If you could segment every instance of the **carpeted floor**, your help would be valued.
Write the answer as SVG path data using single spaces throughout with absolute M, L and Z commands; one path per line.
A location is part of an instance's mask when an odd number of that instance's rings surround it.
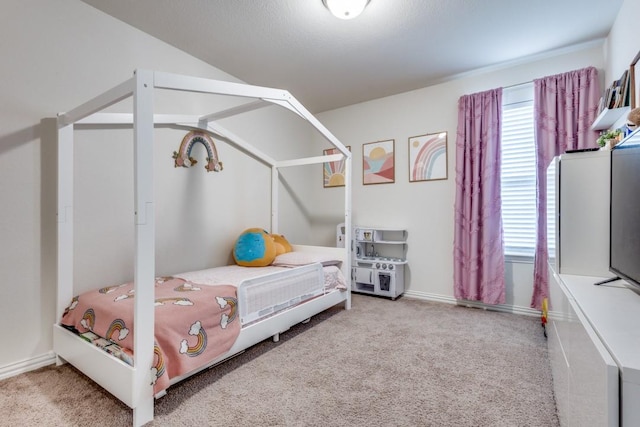
M 154 426 L 550 426 L 558 426 L 547 347 L 539 319 L 535 318 L 401 298 L 396 301 L 354 294 L 352 310 L 346 311 L 340 306 L 314 317 L 308 324 L 298 325 L 282 335 L 280 343 L 265 341 L 226 363 L 191 378 L 171 388 L 168 395 L 156 401 Z M 71 367 L 66 365 L 61 367 L 47 367 L 0 382 L 0 426 L 126 426 L 131 424 L 131 410 Z

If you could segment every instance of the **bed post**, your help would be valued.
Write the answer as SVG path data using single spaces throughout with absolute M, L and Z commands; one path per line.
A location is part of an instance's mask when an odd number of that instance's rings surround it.
M 58 125 L 58 198 L 57 216 L 58 228 L 57 257 L 57 286 L 56 309 L 56 322 L 61 319 L 65 309 L 71 301 L 73 296 L 73 265 L 74 261 L 73 254 L 73 193 L 74 189 L 73 180 L 74 171 L 73 166 L 74 161 L 73 154 L 73 124 L 62 126 Z M 58 366 L 65 362 L 56 354 L 56 362 Z
M 153 198 L 153 160 L 154 156 L 153 137 L 153 107 L 154 77 L 153 72 L 145 70 L 136 70 L 134 97 L 134 133 L 135 229 L 135 260 L 134 283 L 135 294 L 134 303 L 134 338 L 135 370 L 133 381 L 133 424 L 140 427 L 153 419 L 154 402 L 151 373 L 154 351 L 154 295 L 155 273 L 155 220 Z
M 271 168 L 272 173 L 271 174 L 271 233 L 279 233 L 278 227 L 279 227 L 278 221 L 279 195 L 279 172 L 277 166 L 273 165 Z
M 347 298 L 345 302 L 345 309 L 351 309 L 351 294 L 352 278 L 351 269 L 352 249 L 351 245 L 352 233 L 351 214 L 352 204 L 352 176 L 351 172 L 352 160 L 352 156 L 348 155 L 345 159 L 345 241 L 345 254 L 346 269 L 347 274 L 345 278 L 348 285 L 348 289 Z

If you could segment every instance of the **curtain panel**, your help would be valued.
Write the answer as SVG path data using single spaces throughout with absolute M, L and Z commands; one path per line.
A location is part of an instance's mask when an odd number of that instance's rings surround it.
M 534 264 L 534 286 L 531 307 L 541 310 L 543 300 L 548 297 L 549 283 L 548 279 L 547 224 L 547 201 L 546 196 L 547 182 L 546 171 L 553 158 L 569 150 L 597 147 L 598 132 L 589 129 L 596 117 L 599 100 L 601 96 L 597 70 L 593 67 L 582 69 L 534 80 L 534 127 L 536 144 L 537 174 L 536 182 L 537 196 L 536 208 L 537 216 L 537 234 Z
M 454 294 L 457 299 L 481 301 L 487 304 L 501 304 L 505 302 L 505 291 L 503 233 L 501 213 L 501 184 L 500 186 L 502 92 L 502 88 L 460 97 L 458 107 L 458 123 L 456 143 L 456 184 L 454 242 Z

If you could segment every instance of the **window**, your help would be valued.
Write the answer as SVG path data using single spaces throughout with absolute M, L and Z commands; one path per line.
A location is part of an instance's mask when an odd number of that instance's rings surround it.
M 503 91 L 502 141 L 501 160 L 502 164 L 501 177 L 502 217 L 503 222 L 505 255 L 515 257 L 533 257 L 535 252 L 536 236 L 536 162 L 534 132 L 533 101 L 533 83 L 508 88 Z

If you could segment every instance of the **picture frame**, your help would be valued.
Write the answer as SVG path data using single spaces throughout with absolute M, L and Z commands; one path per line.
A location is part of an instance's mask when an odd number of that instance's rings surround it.
M 640 75 L 638 75 L 640 70 L 636 70 L 636 66 L 640 59 L 640 50 L 634 58 L 631 63 L 629 69 L 630 80 L 629 81 L 631 93 L 630 105 L 631 109 L 638 107 L 640 103 Z
M 447 131 L 409 137 L 408 141 L 409 175 L 409 182 L 415 182 L 437 180 L 444 180 L 448 179 L 448 160 Z
M 325 162 L 323 164 L 323 188 L 337 187 L 341 187 L 345 186 L 345 170 L 346 164 L 344 160 Z M 323 150 L 323 155 L 341 154 L 337 148 L 331 148 Z M 351 146 L 345 147 L 351 152 Z
M 362 144 L 363 164 L 363 185 L 395 183 L 395 139 L 380 141 Z

